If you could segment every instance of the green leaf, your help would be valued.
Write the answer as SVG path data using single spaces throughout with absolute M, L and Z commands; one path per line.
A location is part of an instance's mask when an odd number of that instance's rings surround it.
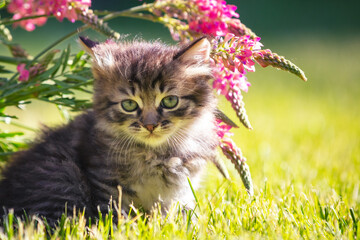
M 190 180 L 188 176 L 187 181 L 188 179 L 188 183 L 190 187 L 196 203 L 200 210 L 201 210 L 200 207 L 200 203 L 198 199 L 194 189 Z
M 46 71 L 39 75 L 34 78 L 35 79 L 40 81 L 44 81 L 50 79 L 56 74 L 59 69 L 59 68 L 61 65 L 61 60 L 57 60 L 57 62 L 50 68 Z
M 81 57 L 86 53 L 83 51 L 81 51 L 77 53 L 74 58 L 72 63 L 71 68 L 75 68 L 81 59 Z
M 51 75 L 51 77 L 54 77 L 57 73 L 61 66 L 63 61 L 64 56 L 65 58 L 65 53 L 63 52 L 61 56 L 59 56 L 61 57 L 57 59 L 55 64 L 54 67 L 54 71 Z
M 43 97 L 41 98 L 37 98 L 40 100 L 46 102 L 63 106 L 68 107 L 73 111 L 79 111 L 87 109 L 91 107 L 91 102 L 88 100 L 80 100 L 73 98 L 69 98 L 57 97 L 51 98 Z
M 18 151 L 21 147 L 22 149 L 26 144 L 19 142 L 13 140 L 13 137 L 25 135 L 21 132 L 8 132 L 10 133 L 4 132 L 0 132 L 0 162 L 2 161 L 6 161 L 13 153 L 14 152 Z
M 55 56 L 59 51 L 60 50 L 54 49 L 50 51 L 40 59 L 39 64 L 46 66 L 48 66 L 52 61 Z
M 2 62 L 10 64 L 16 65 L 20 63 L 28 63 L 31 61 L 25 58 L 19 57 L 2 56 L 0 56 L 0 62 Z
M 65 55 L 65 56 L 63 60 L 61 73 L 64 73 L 65 70 L 68 65 L 68 62 L 71 50 L 71 46 L 70 43 L 65 51 L 64 49 Z
M 0 73 L 14 73 L 12 71 L 5 69 L 5 66 L 1 66 L 0 64 Z
M 79 75 L 67 74 L 66 74 L 63 76 L 69 79 L 78 80 L 82 82 L 86 82 L 90 80 L 90 79 Z
M 6 3 L 6 1 L 4 0 L 0 0 L 0 9 L 5 7 Z
M 219 109 L 218 108 L 215 110 L 215 114 L 216 118 L 222 121 L 226 124 L 235 128 L 238 128 L 237 124 L 232 121 L 228 116 Z
M 2 108 L 1 110 L 0 108 L 0 117 L 4 118 L 8 118 L 17 119 L 17 116 L 9 115 L 3 113 L 3 112 L 5 109 L 6 108 Z
M 22 132 L 12 132 L 8 133 L 0 132 L 0 138 L 12 138 L 12 137 L 24 135 L 24 133 Z
M 66 83 L 67 82 L 56 80 L 53 79 L 53 80 L 56 84 L 57 85 L 61 87 L 62 88 L 66 88 L 67 89 L 71 88 L 71 85 Z

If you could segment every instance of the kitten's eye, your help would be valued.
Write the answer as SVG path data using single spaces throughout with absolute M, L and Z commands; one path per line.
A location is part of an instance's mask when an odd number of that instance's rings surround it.
M 170 109 L 175 108 L 177 105 L 179 100 L 177 96 L 171 95 L 170 96 L 164 97 L 161 101 L 161 106 L 165 108 Z
M 138 103 L 137 105 L 136 101 L 129 99 L 125 99 L 127 100 L 123 100 L 121 103 L 122 108 L 127 112 L 131 112 L 135 111 L 138 107 Z

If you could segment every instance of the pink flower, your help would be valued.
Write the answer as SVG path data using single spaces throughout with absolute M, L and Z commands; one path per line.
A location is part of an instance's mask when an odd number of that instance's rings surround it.
M 214 37 L 219 36 L 224 36 L 232 31 L 229 30 L 233 21 L 238 21 L 239 14 L 235 12 L 237 8 L 235 5 L 229 5 L 223 0 L 191 0 L 187 1 L 167 0 L 155 0 L 155 9 L 152 10 L 152 13 L 160 17 L 164 16 L 164 19 L 172 18 L 174 20 L 166 22 L 172 34 L 173 38 L 183 40 L 191 36 L 203 35 L 206 34 Z M 182 25 L 181 23 L 185 24 L 185 28 L 174 25 Z
M 216 121 L 217 129 L 217 134 L 220 139 L 224 139 L 224 137 L 228 137 L 234 134 L 230 132 L 229 132 L 232 127 L 232 126 L 226 124 L 221 120 L 217 119 Z
M 233 161 L 233 162 L 237 162 L 238 160 L 243 161 L 245 161 L 245 159 L 242 155 L 242 154 L 241 150 L 237 147 L 234 141 L 230 138 L 233 134 L 234 133 L 229 132 L 232 127 L 219 120 L 216 121 L 217 127 L 217 132 L 219 139 L 219 145 L 223 152 L 225 156 Z
M 22 63 L 17 66 L 17 70 L 19 73 L 19 81 L 28 81 L 29 79 L 30 74 L 29 70 L 28 70 L 25 68 L 26 64 Z
M 8 11 L 14 14 L 13 19 L 20 19 L 24 17 L 34 16 L 41 15 L 52 15 L 56 17 L 60 22 L 65 18 L 69 19 L 69 21 L 73 22 L 78 19 L 78 13 L 87 10 L 91 5 L 91 0 L 12 0 L 8 6 Z M 19 25 L 28 31 L 33 31 L 36 25 L 41 26 L 46 23 L 47 18 L 45 17 L 24 20 L 14 24 L 15 27 Z
M 17 66 L 17 70 L 19 73 L 19 81 L 23 81 L 21 82 L 27 81 L 31 78 L 36 76 L 44 72 L 46 68 L 47 64 L 42 63 L 38 63 L 32 66 L 28 69 L 24 68 L 26 67 L 26 64 L 22 63 Z
M 245 162 L 246 160 L 243 156 L 241 150 L 238 148 L 233 140 L 229 138 L 226 138 L 222 140 L 220 144 L 220 148 L 221 148 L 225 156 L 232 161 L 235 165 L 236 166 L 240 164 L 238 163 Z
M 212 35 L 213 36 L 225 36 L 228 32 L 228 23 L 232 21 L 232 17 L 238 18 L 239 16 L 235 11 L 237 7 L 233 5 L 227 5 L 226 1 L 220 0 L 196 0 L 192 1 L 198 9 L 200 13 L 196 14 L 190 15 L 188 21 L 189 25 L 189 29 L 195 32 Z
M 230 90 L 234 91 L 241 95 L 241 91 L 247 92 L 250 85 L 246 77 L 246 73 L 255 71 L 253 51 L 261 47 L 260 38 L 250 39 L 250 36 L 246 36 L 238 37 L 231 33 L 227 33 L 224 38 L 216 38 L 213 40 L 214 52 L 211 64 L 212 64 L 214 79 L 213 86 L 217 91 L 217 93 L 226 96 Z

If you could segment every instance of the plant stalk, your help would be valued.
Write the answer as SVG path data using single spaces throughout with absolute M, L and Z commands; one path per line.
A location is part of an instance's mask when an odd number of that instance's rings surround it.
M 3 56 L 0 55 L 0 62 L 11 64 L 18 65 L 16 64 L 23 63 L 30 63 L 31 61 L 31 60 L 24 58 L 15 57 Z
M 7 18 L 0 21 L 0 25 L 7 25 L 11 24 L 25 20 L 34 19 L 44 17 L 48 17 L 46 18 L 54 17 L 51 15 L 36 15 L 32 16 L 29 16 L 17 19 L 15 19 Z
M 0 118 L 0 122 L 4 122 L 3 123 L 11 125 L 16 127 L 23 128 L 23 129 L 35 132 L 37 130 L 33 128 L 17 122 L 15 122 L 12 120 L 9 121 L 9 122 L 3 118 Z

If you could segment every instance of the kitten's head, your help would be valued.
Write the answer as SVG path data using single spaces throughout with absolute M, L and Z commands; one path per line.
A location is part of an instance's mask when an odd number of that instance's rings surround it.
M 127 43 L 119 43 L 111 42 L 97 43 L 81 36 L 80 41 L 84 47 L 93 57 L 93 64 L 92 69 L 95 80 L 94 85 L 94 110 L 101 128 L 116 137 L 122 138 L 126 137 L 149 146 L 157 147 L 167 143 L 174 139 L 184 137 L 195 123 L 201 121 L 198 119 L 208 116 L 208 120 L 192 130 L 194 135 L 197 128 L 202 128 L 208 123 L 212 131 L 213 125 L 213 114 L 215 102 L 212 90 L 208 82 L 212 77 L 209 62 L 210 44 L 206 38 L 199 39 L 186 46 L 180 47 L 168 46 L 158 42 L 153 43 L 138 41 Z

